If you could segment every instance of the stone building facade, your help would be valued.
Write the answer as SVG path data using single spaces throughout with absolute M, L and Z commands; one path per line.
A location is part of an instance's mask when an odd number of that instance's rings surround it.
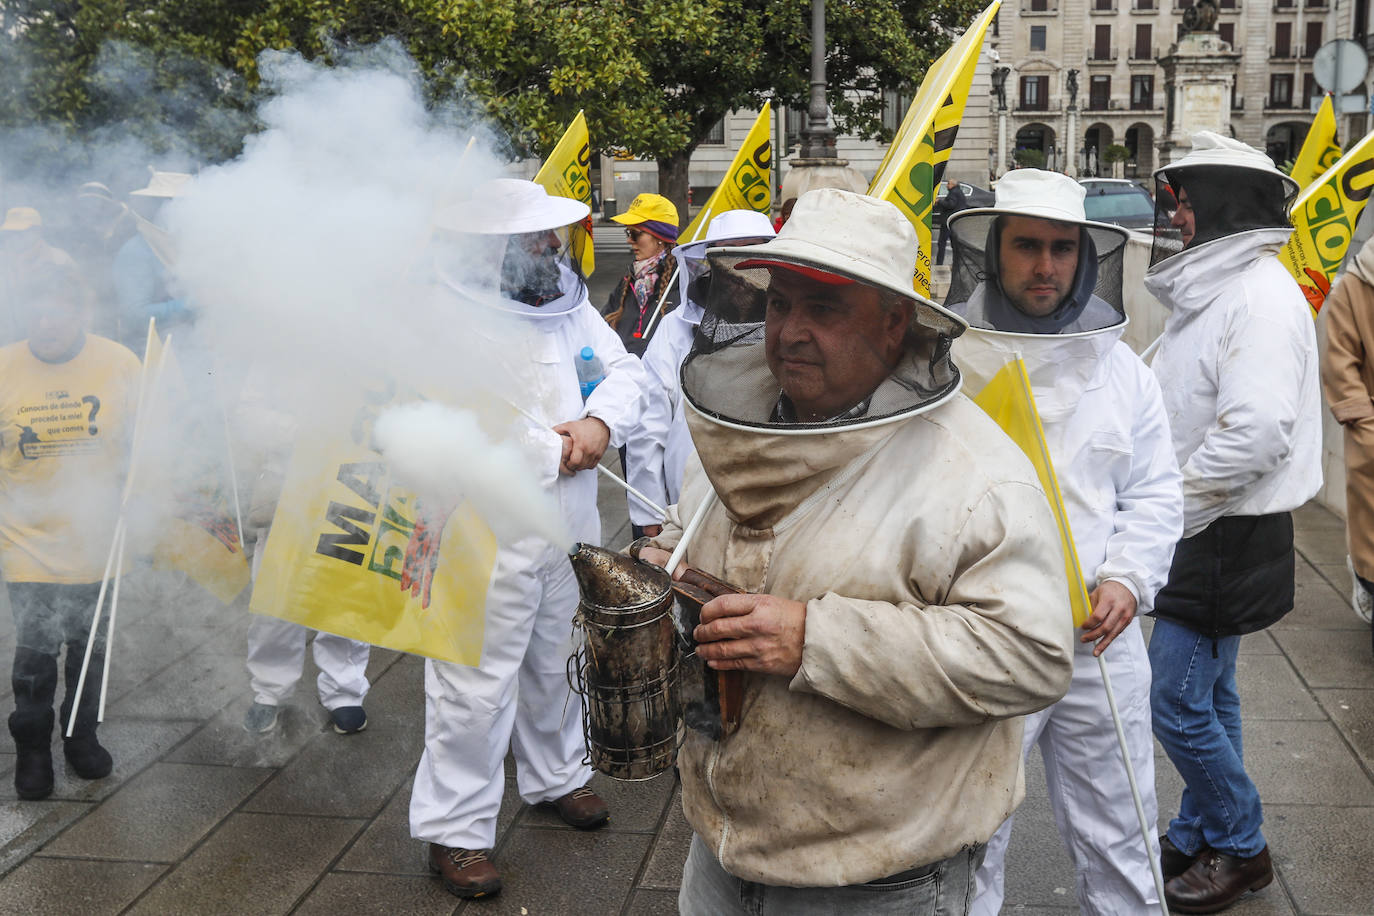
M 984 66 L 1008 68 L 1005 85 L 1006 148 L 1002 150 L 1003 169 L 1014 164 L 1016 150 L 1039 150 L 1048 166 L 1078 176 L 1110 174 L 1110 167 L 1100 157 L 1109 145 L 1124 145 L 1131 154 L 1124 173 L 1145 176 L 1156 166 L 1166 118 L 1164 72 L 1159 62 L 1181 35 L 1183 14 L 1194 0 L 1007 0 L 988 38 Z M 1314 80 L 1312 62 L 1317 49 L 1332 38 L 1354 38 L 1364 44 L 1369 28 L 1369 0 L 1219 0 L 1218 37 L 1241 56 L 1230 94 L 1231 129 L 1237 138 L 1265 150 L 1280 164 L 1295 156 L 1323 93 Z M 1362 87 L 1345 100 L 1339 128 L 1342 137 L 1363 135 L 1368 121 L 1368 88 Z M 990 118 L 999 119 L 998 102 L 994 98 Z

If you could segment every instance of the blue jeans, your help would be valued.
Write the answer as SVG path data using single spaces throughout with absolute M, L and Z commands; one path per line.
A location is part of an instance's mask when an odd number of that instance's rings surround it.
M 1194 854 L 1206 847 L 1241 857 L 1256 856 L 1267 844 L 1261 832 L 1262 817 L 1261 799 L 1243 764 L 1240 703 L 1235 680 L 1236 661 L 1241 636 L 1213 639 L 1167 619 L 1157 619 L 1148 650 L 1153 673 L 1151 696 L 1154 732 L 1186 784 L 1178 813 L 1166 831 L 1171 842 L 1186 854 Z
M 760 884 L 736 878 L 724 870 L 704 842 L 693 834 L 678 900 L 681 916 L 818 916 L 832 914 L 871 916 L 890 914 L 905 916 L 966 916 L 974 893 L 974 875 L 982 859 L 984 846 L 967 849 L 941 861 L 869 884 L 835 887 L 790 887 Z

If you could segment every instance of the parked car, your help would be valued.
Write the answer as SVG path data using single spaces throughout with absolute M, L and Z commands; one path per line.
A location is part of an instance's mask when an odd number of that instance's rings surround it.
M 1156 211 L 1155 201 L 1148 191 L 1137 182 L 1123 179 L 1090 178 L 1079 180 L 1086 192 L 1084 207 L 1088 219 L 1155 234 L 1163 234 L 1169 230 L 1170 215 L 1166 210 Z
M 959 182 L 959 186 L 962 190 L 968 203 L 969 208 L 993 207 L 995 203 L 995 195 L 993 191 L 963 182 Z M 949 191 L 945 184 L 942 180 L 937 187 L 937 202 L 932 212 L 932 223 L 936 236 L 943 228 L 947 214 L 942 209 L 939 202 L 943 200 Z

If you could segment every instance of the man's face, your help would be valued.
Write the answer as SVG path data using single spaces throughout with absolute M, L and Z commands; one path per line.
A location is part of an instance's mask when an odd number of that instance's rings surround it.
M 41 360 L 55 362 L 69 355 L 83 338 L 85 327 L 85 315 L 82 306 L 67 296 L 55 293 L 39 297 L 26 309 L 24 318 L 26 326 L 28 344 L 32 353 Z
M 768 291 L 765 331 L 766 354 L 770 370 L 793 405 L 801 422 L 817 422 L 843 413 L 870 395 L 891 371 L 900 356 L 904 335 L 911 319 L 911 306 L 883 309 L 878 290 L 859 283 L 839 285 L 824 284 L 784 269 L 775 269 Z
M 1194 212 L 1186 189 L 1179 188 L 1177 195 L 1178 205 L 1170 221 L 1171 226 L 1180 230 L 1182 242 L 1185 247 L 1190 244 L 1196 233 Z
M 1080 230 L 1076 225 L 1029 217 L 1004 216 L 1000 238 L 999 259 L 1000 280 L 1004 293 L 1018 309 L 1031 316 L 1038 317 L 1050 315 L 1070 293 L 1079 262 Z
M 950 191 L 954 190 L 958 185 L 958 181 L 954 179 L 950 179 L 946 181 L 946 188 Z

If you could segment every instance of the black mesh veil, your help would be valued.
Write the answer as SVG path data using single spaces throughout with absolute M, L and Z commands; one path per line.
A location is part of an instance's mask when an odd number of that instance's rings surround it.
M 1027 314 L 1004 289 L 999 264 L 1005 219 L 1007 215 L 1027 216 L 991 211 L 967 211 L 951 223 L 954 253 L 950 289 L 944 301 L 947 308 L 965 318 L 972 327 L 1015 333 L 1074 333 L 1099 330 L 1124 321 L 1123 284 L 1123 263 L 1125 236 L 1114 228 L 1085 224 L 1079 227 L 1079 260 L 1064 297 L 1050 314 L 1038 317 Z M 1076 224 L 1045 220 L 1062 227 Z
M 878 386 L 857 402 L 821 422 L 802 422 L 793 417 L 786 394 L 770 369 L 767 348 L 770 290 L 776 272 L 787 270 L 804 277 L 825 276 L 836 280 L 835 267 L 770 257 L 771 266 L 763 266 L 744 249 L 709 251 L 711 281 L 702 320 L 681 371 L 682 391 L 694 409 L 721 422 L 740 427 L 778 432 L 824 431 L 900 419 L 943 402 L 957 392 L 961 378 L 950 356 L 952 342 L 964 325 L 915 297 L 884 286 L 869 285 L 878 290 L 882 309 L 913 309 L 897 365 L 888 365 L 876 351 L 860 352 L 857 362 L 874 361 L 851 368 L 874 377 Z M 817 282 L 822 296 L 827 285 Z
M 1279 173 L 1252 168 L 1220 165 L 1181 165 L 1156 172 L 1155 202 L 1157 226 L 1169 226 L 1168 231 L 1157 231 L 1151 253 L 1151 266 L 1185 249 L 1249 230 L 1267 228 L 1285 228 L 1290 225 L 1288 211 L 1294 195 L 1291 187 Z M 1184 236 L 1191 220 L 1192 236 L 1185 242 Z M 1180 213 L 1180 194 L 1184 211 Z

